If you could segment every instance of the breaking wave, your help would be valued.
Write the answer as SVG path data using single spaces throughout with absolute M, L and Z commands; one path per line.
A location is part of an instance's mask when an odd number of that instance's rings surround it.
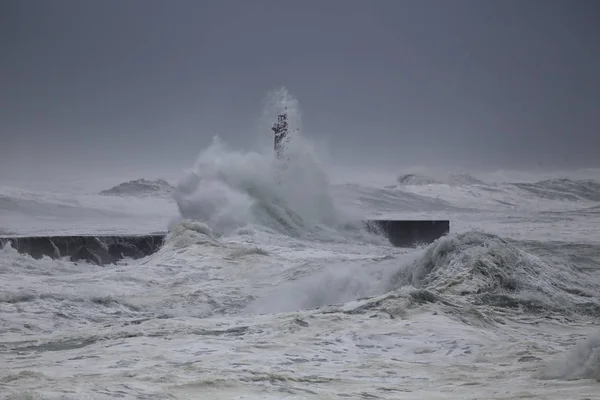
M 284 92 L 276 104 L 275 113 L 285 108 L 290 118 L 290 130 L 294 132 L 286 147 L 285 157 L 281 159 L 274 157 L 271 146 L 263 152 L 245 152 L 231 149 L 217 137 L 213 137 L 213 143 L 200 154 L 194 167 L 178 184 L 173 195 L 178 207 L 181 218 L 204 222 L 216 235 L 229 235 L 249 225 L 295 237 L 305 237 L 317 234 L 321 240 L 326 235 L 335 235 L 341 231 L 352 232 L 366 238 L 368 234 L 362 231 L 358 222 L 338 209 L 331 194 L 329 179 L 317 159 L 308 141 L 303 138 L 299 128 L 295 123 L 298 113 L 293 99 Z
M 447 296 L 458 296 L 473 304 L 520 309 L 532 312 L 548 312 L 571 313 L 600 316 L 600 304 L 595 296 L 600 290 L 600 282 L 596 278 L 568 263 L 553 263 L 519 248 L 498 236 L 477 231 L 470 231 L 465 233 L 453 235 L 439 239 L 425 250 L 424 254 L 407 267 L 402 269 L 392 278 L 390 289 L 397 289 L 406 285 Z
M 309 224 L 333 224 L 338 216 L 329 193 L 326 178 L 315 168 L 290 167 L 285 170 L 279 169 L 270 155 L 249 152 L 231 151 L 215 136 L 212 144 L 200 156 L 194 170 L 178 183 L 174 196 L 182 218 L 205 222 L 217 234 L 226 235 L 249 224 L 258 224 L 275 230 L 279 232 L 297 236 L 307 229 Z

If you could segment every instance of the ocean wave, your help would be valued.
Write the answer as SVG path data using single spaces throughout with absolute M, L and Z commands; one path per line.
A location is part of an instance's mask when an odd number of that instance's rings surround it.
M 476 180 L 469 175 L 455 175 L 456 181 L 446 180 L 438 178 L 432 179 L 425 175 L 410 174 L 399 177 L 400 185 L 388 186 L 383 189 L 362 187 L 354 196 L 359 201 L 365 198 L 364 206 L 373 208 L 380 212 L 395 211 L 429 211 L 440 210 L 442 205 L 448 211 L 453 209 L 462 211 L 471 210 L 495 211 L 508 210 L 515 211 L 519 210 L 535 212 L 557 212 L 572 211 L 597 213 L 597 204 L 600 200 L 600 183 L 590 180 L 551 179 L 532 183 L 487 183 Z M 413 201 L 406 196 L 419 196 L 423 201 Z
M 589 201 L 600 202 L 600 183 L 593 180 L 581 180 L 559 179 L 549 179 L 532 183 L 515 183 L 511 184 L 525 192 L 533 194 L 541 198 L 554 200 L 573 201 L 580 201 L 585 200 Z
M 438 176 L 433 178 L 423 174 L 410 173 L 408 174 L 404 174 L 397 177 L 397 183 L 401 185 L 420 185 L 443 184 L 454 186 L 471 185 L 482 185 L 486 183 L 466 173 L 456 173 L 445 176 Z
M 263 152 L 247 152 L 231 149 L 216 136 L 211 145 L 201 152 L 192 170 L 180 180 L 173 194 L 182 219 L 199 221 L 207 225 L 215 235 L 230 235 L 252 226 L 259 230 L 280 234 L 296 238 L 323 240 L 345 240 L 349 238 L 372 241 L 374 236 L 361 227 L 360 220 L 353 218 L 340 208 L 332 193 L 332 186 L 310 143 L 303 138 L 300 128 L 295 125 L 297 110 L 288 105 L 287 112 L 290 117 L 290 130 L 295 133 L 286 144 L 285 157 L 275 158 L 271 147 Z M 280 93 L 284 99 L 276 98 L 285 104 L 294 104 L 294 100 Z
M 351 207 L 355 205 L 359 205 L 366 211 L 388 212 L 409 211 L 466 211 L 467 209 L 458 205 L 453 205 L 447 200 L 440 198 L 408 192 L 396 187 L 377 188 L 371 187 L 367 187 L 355 184 L 343 184 L 335 187 L 333 190 L 337 198 L 343 199 L 344 202 Z
M 61 217 L 65 215 L 71 215 L 80 217 L 99 216 L 106 215 L 106 212 L 87 207 L 75 200 L 69 199 L 62 199 L 48 196 L 47 198 L 35 197 L 20 195 L 0 194 L 0 212 L 15 213 L 29 216 L 30 217 Z
M 391 280 L 390 289 L 395 289 L 409 285 L 419 289 L 425 289 L 446 296 L 458 296 L 466 299 L 472 304 L 525 310 L 531 312 L 548 312 L 571 313 L 600 316 L 600 304 L 594 294 L 600 291 L 600 282 L 591 275 L 566 263 L 553 263 L 519 248 L 498 236 L 478 231 L 470 231 L 441 238 L 427 248 L 422 256 L 407 267 L 400 270 Z
M 382 239 L 367 231 L 358 219 L 350 216 L 337 204 L 327 177 L 310 152 L 303 147 L 302 138 L 296 138 L 296 145 L 288 148 L 289 159 L 283 162 L 274 159 L 271 153 L 264 154 L 229 150 L 218 138 L 214 138 L 213 144 L 202 152 L 194 169 L 179 182 L 173 194 L 180 216 L 172 225 L 184 220 L 202 222 L 217 236 L 227 236 L 236 235 L 243 231 L 255 230 L 297 238 L 322 241 L 341 240 L 355 240 L 382 243 Z
M 45 213 L 55 214 L 59 213 L 63 210 L 75 210 L 81 207 L 81 203 L 71 197 L 63 196 L 53 193 L 28 191 L 24 190 L 6 187 L 2 187 L 0 193 L 0 211 L 8 211 L 17 212 L 30 215 L 41 215 Z
M 174 225 L 165 238 L 165 246 L 171 246 L 175 249 L 185 248 L 194 245 L 205 245 L 218 246 L 218 240 L 209 226 L 201 222 L 190 220 L 183 220 Z

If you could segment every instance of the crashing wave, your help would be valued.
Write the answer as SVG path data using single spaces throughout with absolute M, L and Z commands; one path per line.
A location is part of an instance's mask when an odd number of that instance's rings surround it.
M 172 246 L 176 249 L 185 248 L 190 246 L 199 244 L 216 246 L 218 243 L 210 227 L 200 222 L 188 220 L 181 220 L 172 227 L 165 239 L 166 246 Z
M 164 179 L 148 180 L 142 178 L 122 183 L 109 189 L 101 191 L 99 194 L 104 195 L 136 196 L 169 196 L 175 188 Z
M 227 235 L 247 226 L 254 226 L 296 237 L 303 236 L 317 226 L 335 224 L 339 216 L 330 193 L 329 181 L 306 141 L 301 136 L 295 100 L 283 90 L 274 95 L 271 100 L 276 115 L 284 106 L 289 117 L 290 129 L 295 133 L 286 145 L 285 158 L 279 159 L 274 157 L 271 149 L 263 153 L 230 150 L 218 137 L 213 138 L 213 143 L 200 154 L 192 171 L 180 181 L 173 195 L 182 218 L 204 222 L 218 235 Z
M 556 265 L 516 247 L 498 236 L 476 231 L 464 233 L 441 238 L 426 249 L 424 255 L 396 274 L 391 281 L 391 290 L 409 285 L 444 295 L 459 296 L 468 300 L 471 304 L 488 305 L 509 308 L 516 308 L 534 312 L 571 312 L 596 316 L 600 316 L 600 304 L 593 294 L 600 291 L 600 283 L 581 275 L 582 273 L 568 264 Z
M 304 139 L 299 124 L 298 111 L 294 98 L 283 89 L 271 98 L 276 115 L 284 106 L 289 118 L 289 130 L 294 133 L 286 144 L 284 158 L 275 158 L 271 146 L 263 152 L 232 150 L 216 136 L 211 145 L 200 153 L 192 170 L 178 184 L 173 196 L 178 208 L 181 218 L 205 223 L 217 236 L 235 234 L 242 229 L 253 228 L 270 233 L 274 232 L 293 237 L 313 238 L 320 240 L 345 240 L 349 237 L 371 241 L 373 235 L 365 231 L 361 225 L 338 208 L 332 194 L 329 179 L 316 156 L 309 141 Z M 272 121 L 272 114 L 267 117 Z

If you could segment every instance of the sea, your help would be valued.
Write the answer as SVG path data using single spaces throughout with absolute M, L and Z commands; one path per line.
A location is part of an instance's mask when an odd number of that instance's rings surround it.
M 27 185 L 13 181 L 0 184 L 0 235 L 10 236 L 101 234 L 141 234 L 168 231 L 163 248 L 148 257 L 101 266 L 65 259 L 35 259 L 7 245 L 0 249 L 0 399 L 569 399 L 600 399 L 600 170 L 590 170 L 585 177 L 527 175 L 528 179 L 470 174 L 435 174 L 389 171 L 392 178 L 351 175 L 338 179 L 320 162 L 310 141 L 297 132 L 280 160 L 271 151 L 243 151 L 216 138 L 176 180 L 140 177 L 97 188 L 66 184 Z M 450 219 L 451 233 L 430 244 L 412 248 L 393 248 L 387 239 L 362 229 L 360 219 Z

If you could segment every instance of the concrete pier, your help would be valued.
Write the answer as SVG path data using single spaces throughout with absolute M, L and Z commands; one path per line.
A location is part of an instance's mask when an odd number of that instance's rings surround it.
M 99 265 L 111 264 L 125 257 L 136 259 L 142 258 L 155 252 L 162 246 L 165 234 L 154 234 L 156 235 L 133 236 L 87 236 L 83 235 L 77 236 L 47 236 L 0 238 L 0 245 L 4 246 L 6 242 L 10 241 L 12 246 L 20 253 L 27 254 L 37 259 L 47 256 L 51 258 L 57 258 L 68 257 L 70 261 L 76 262 L 81 260 Z
M 137 259 L 145 257 L 158 251 L 163 244 L 166 233 L 148 235 L 126 236 L 122 235 L 116 236 L 91 235 L 67 236 L 4 237 L 0 237 L 0 245 L 4 246 L 8 241 L 19 253 L 28 254 L 34 258 L 39 259 L 44 255 L 54 259 L 66 257 L 72 262 L 83 261 L 99 265 L 112 264 L 126 257 Z M 388 237 L 392 245 L 398 247 L 412 247 L 422 244 L 428 244 L 450 232 L 450 221 L 398 220 L 368 220 L 363 221 L 369 231 L 379 233 Z
M 446 220 L 369 220 L 364 222 L 367 227 L 370 231 L 377 232 L 387 236 L 393 246 L 398 247 L 413 247 L 424 244 L 428 244 L 445 235 L 449 234 L 450 230 L 450 221 Z

